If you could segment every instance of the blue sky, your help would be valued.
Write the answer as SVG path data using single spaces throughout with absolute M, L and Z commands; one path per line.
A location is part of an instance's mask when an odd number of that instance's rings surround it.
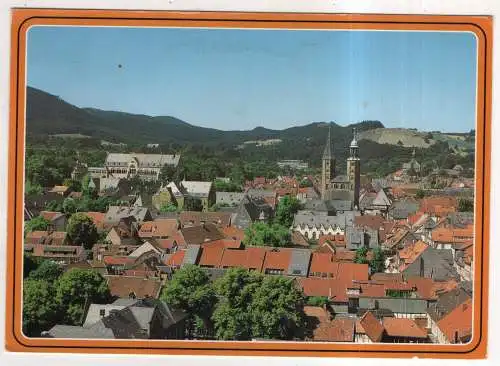
M 320 121 L 332 121 L 344 125 L 364 120 L 379 120 L 387 127 L 419 128 L 423 130 L 468 131 L 475 127 L 476 39 L 472 33 L 348 31 L 248 30 L 143 28 L 35 27 L 28 34 L 28 85 L 44 90 L 80 107 L 90 107 L 151 115 L 172 115 L 192 124 L 223 129 L 249 129 L 259 126 L 278 129 Z

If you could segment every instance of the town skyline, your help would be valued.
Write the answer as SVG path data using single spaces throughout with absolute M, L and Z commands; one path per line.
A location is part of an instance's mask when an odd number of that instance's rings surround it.
M 340 126 L 365 120 L 378 120 L 389 128 L 409 128 L 417 126 L 424 131 L 435 130 L 437 125 L 443 131 L 466 132 L 475 128 L 476 40 L 470 33 L 416 32 L 322 31 L 192 29 L 104 28 L 35 27 L 30 30 L 28 41 L 28 84 L 56 95 L 74 105 L 136 114 L 175 116 L 193 125 L 224 130 L 249 130 L 263 125 L 278 129 L 316 122 L 336 121 Z M 401 47 L 390 47 L 394 42 Z

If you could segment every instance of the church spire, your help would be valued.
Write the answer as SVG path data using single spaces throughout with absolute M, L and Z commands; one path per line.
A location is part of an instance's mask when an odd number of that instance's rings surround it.
M 323 159 L 332 159 L 333 157 L 331 145 L 332 145 L 331 140 L 331 124 L 329 124 L 328 135 L 325 148 L 323 154 Z

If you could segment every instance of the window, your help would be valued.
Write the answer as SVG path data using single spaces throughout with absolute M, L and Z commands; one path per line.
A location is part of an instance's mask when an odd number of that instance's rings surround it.
M 105 315 L 105 309 L 100 309 L 99 312 L 100 317 L 104 317 Z

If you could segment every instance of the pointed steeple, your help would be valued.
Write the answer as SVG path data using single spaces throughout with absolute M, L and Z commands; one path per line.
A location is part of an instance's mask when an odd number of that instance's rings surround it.
M 332 159 L 333 157 L 332 150 L 331 145 L 332 147 L 331 138 L 331 124 L 329 124 L 328 135 L 325 148 L 323 154 L 323 159 Z

